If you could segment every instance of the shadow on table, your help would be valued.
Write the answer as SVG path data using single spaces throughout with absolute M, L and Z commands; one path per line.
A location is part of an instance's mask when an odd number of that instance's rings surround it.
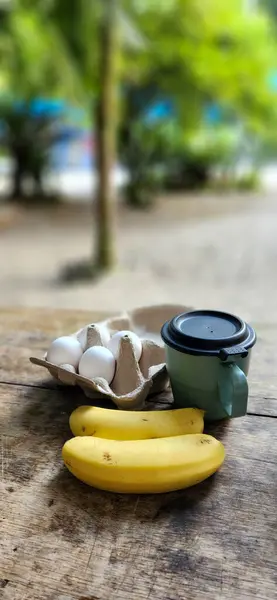
M 22 401 L 16 418 L 20 421 L 19 425 L 27 430 L 32 434 L 40 434 L 42 438 L 41 442 L 50 442 L 54 444 L 61 444 L 72 435 L 69 428 L 69 418 L 71 413 L 79 406 L 92 404 L 91 400 L 87 398 L 79 387 L 65 387 L 61 386 L 57 389 L 43 389 L 35 387 L 21 389 Z M 111 408 L 112 404 L 104 400 L 96 399 L 93 404 L 107 408 Z
M 212 511 L 217 503 L 217 487 L 220 480 L 220 473 L 193 487 L 184 490 L 163 494 L 143 495 L 116 494 L 98 490 L 78 481 L 62 464 L 60 454 L 63 443 L 72 436 L 69 427 L 69 416 L 76 407 L 90 403 L 78 387 L 62 387 L 56 390 L 28 388 L 22 392 L 24 398 L 17 417 L 20 421 L 20 426 L 26 429 L 32 448 L 39 443 L 45 454 L 44 461 L 48 460 L 53 466 L 53 471 L 49 467 L 45 482 L 45 499 L 50 515 L 50 530 L 59 532 L 63 537 L 79 544 L 86 534 L 84 523 L 91 522 L 97 529 L 106 527 L 110 519 L 117 520 L 119 524 L 128 521 L 144 523 L 170 519 L 184 523 L 185 519 L 194 520 L 203 514 L 203 519 L 208 506 Z M 228 431 L 229 422 L 206 426 L 205 431 L 222 440 Z M 113 406 L 100 400 L 98 404 L 106 407 Z M 55 473 L 60 460 L 61 468 Z
M 56 388 L 49 389 L 34 387 L 22 388 L 21 393 L 23 401 L 21 404 L 18 416 L 20 420 L 20 425 L 26 428 L 30 432 L 37 433 L 41 432 L 45 438 L 50 435 L 57 441 L 62 441 L 65 435 L 69 437 L 69 429 L 68 425 L 70 414 L 78 407 L 82 405 L 91 405 L 114 409 L 115 407 L 112 402 L 101 397 L 91 399 L 87 398 L 82 390 L 77 386 L 60 386 Z M 231 424 L 231 420 L 227 420 L 222 422 L 216 423 L 206 424 L 204 431 L 222 441 L 228 433 Z
M 89 558 L 87 568 L 91 568 L 103 553 L 108 553 L 109 569 L 118 568 L 124 557 L 128 559 L 136 552 L 153 554 L 153 559 L 165 561 L 179 571 L 189 559 L 190 548 L 195 546 L 195 541 L 199 531 L 199 522 L 205 523 L 208 515 L 213 515 L 217 512 L 220 501 L 218 497 L 218 475 L 213 476 L 201 484 L 189 489 L 166 494 L 146 495 L 136 495 L 108 493 L 88 486 L 73 477 L 64 467 L 49 481 L 45 490 L 48 506 L 48 531 L 78 549 L 90 547 Z M 176 544 L 171 545 L 170 540 L 176 540 Z M 186 542 L 184 548 L 180 539 Z
M 131 519 L 142 523 L 162 520 L 174 514 L 177 519 L 193 518 L 194 513 L 197 517 L 206 511 L 206 504 L 213 504 L 215 495 L 218 475 L 216 474 L 198 485 L 179 491 L 161 494 L 147 494 L 143 495 L 133 494 L 119 494 L 98 490 L 81 482 L 68 472 L 65 467 L 61 467 L 60 471 L 48 482 L 48 492 L 63 509 L 64 513 L 72 515 L 84 512 L 94 521 L 98 523 L 102 519 L 112 516 L 112 520 L 125 521 Z M 65 535 L 68 535 L 68 520 L 65 519 Z
M 219 440 L 223 443 L 225 438 L 228 434 L 229 433 L 232 421 L 231 419 L 227 419 L 225 420 L 213 423 L 205 423 L 204 432 L 214 437 Z

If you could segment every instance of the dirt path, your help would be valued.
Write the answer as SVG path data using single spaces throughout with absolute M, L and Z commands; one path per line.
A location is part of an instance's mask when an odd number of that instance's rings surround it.
M 92 251 L 91 215 L 88 207 L 66 207 L 55 211 L 35 211 L 23 215 L 22 219 L 12 228 L 0 231 L 0 283 L 1 287 L 0 304 L 78 308 L 100 308 L 114 310 L 152 303 L 175 302 L 201 307 L 224 308 L 253 321 L 277 321 L 277 201 L 272 197 L 223 197 L 217 198 L 207 196 L 185 199 L 170 199 L 160 203 L 151 214 L 121 211 L 118 220 L 118 250 L 119 266 L 112 274 L 93 283 L 65 286 L 58 283 L 57 276 L 61 268 L 69 261 L 81 259 L 90 255 Z

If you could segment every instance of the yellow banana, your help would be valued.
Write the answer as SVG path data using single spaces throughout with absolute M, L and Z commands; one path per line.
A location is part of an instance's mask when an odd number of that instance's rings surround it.
M 186 434 L 202 433 L 204 428 L 203 411 L 195 408 L 189 408 L 161 411 L 141 411 L 133 412 L 121 410 L 112 410 L 89 406 L 81 406 L 74 411 L 70 417 L 70 427 L 74 436 L 94 436 L 102 438 L 120 440 L 133 440 L 157 438 L 174 436 Z
M 62 450 L 62 457 L 69 471 L 84 483 L 103 490 L 124 493 L 157 493 L 173 491 L 194 485 L 202 481 L 218 470 L 224 460 L 225 453 L 223 444 L 211 436 L 203 434 L 191 434 L 179 436 L 146 440 L 138 440 L 126 441 L 110 440 L 87 436 L 72 438 L 65 443 Z

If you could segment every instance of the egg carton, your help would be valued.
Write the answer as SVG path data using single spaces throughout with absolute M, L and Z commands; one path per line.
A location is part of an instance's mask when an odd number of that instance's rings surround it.
M 42 358 L 30 357 L 30 361 L 35 364 L 46 368 L 53 377 L 63 384 L 68 385 L 77 385 L 82 388 L 86 396 L 91 399 L 105 398 L 112 400 L 118 408 L 126 410 L 141 410 L 147 408 L 147 396 L 161 393 L 168 388 L 169 382 L 165 361 L 165 353 L 160 334 L 163 323 L 180 313 L 187 311 L 191 308 L 180 305 L 159 305 L 144 307 L 112 317 L 104 321 L 87 325 L 71 335 L 79 340 L 84 351 L 89 348 L 96 345 L 104 346 L 105 328 L 111 336 L 118 331 L 127 330 L 135 332 L 142 339 L 142 357 L 137 361 L 131 340 L 127 337 L 121 338 L 119 356 L 117 360 L 115 375 L 110 385 L 102 378 L 89 379 L 80 375 L 69 365 L 56 366 L 46 360 L 47 353 Z

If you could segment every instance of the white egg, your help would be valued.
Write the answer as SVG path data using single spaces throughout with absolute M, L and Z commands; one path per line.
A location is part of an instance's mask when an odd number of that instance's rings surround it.
M 52 363 L 59 366 L 63 364 L 70 364 L 76 369 L 78 365 L 80 359 L 82 355 L 82 349 L 81 345 L 75 337 L 69 336 L 63 336 L 53 341 L 50 346 L 47 353 L 47 360 Z
M 67 371 L 68 371 L 75 374 L 76 372 L 76 370 L 74 366 L 70 364 L 61 364 L 60 367 Z
M 116 333 L 112 336 L 108 344 L 108 348 L 113 354 L 116 360 L 118 359 L 120 348 L 120 344 L 123 337 L 128 336 L 132 343 L 137 361 L 139 361 L 141 357 L 142 351 L 142 343 L 139 337 L 135 333 L 131 331 L 124 330 Z
M 116 363 L 113 354 L 107 348 L 100 346 L 94 346 L 85 351 L 80 360 L 79 367 L 79 374 L 84 377 L 91 379 L 98 377 L 102 377 L 104 379 L 110 384 L 114 376 Z

